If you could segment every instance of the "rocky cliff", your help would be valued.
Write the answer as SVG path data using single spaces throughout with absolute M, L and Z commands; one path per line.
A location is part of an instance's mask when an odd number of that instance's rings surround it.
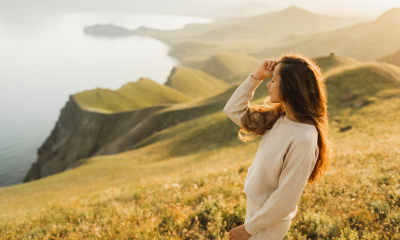
M 74 100 L 72 94 L 65 106 L 61 111 L 60 117 L 50 135 L 43 144 L 37 151 L 38 159 L 31 167 L 23 181 L 25 182 L 45 177 L 74 167 L 77 160 L 95 155 L 99 150 L 121 136 L 151 114 L 167 106 L 160 106 L 145 108 L 137 110 L 110 114 L 104 114 L 82 110 Z M 119 149 L 110 149 L 114 152 L 119 152 Z

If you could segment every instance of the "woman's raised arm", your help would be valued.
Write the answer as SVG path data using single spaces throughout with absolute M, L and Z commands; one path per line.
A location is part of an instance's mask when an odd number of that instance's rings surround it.
M 249 109 L 252 114 L 252 110 L 249 107 L 249 101 L 253 98 L 255 90 L 264 78 L 269 78 L 272 74 L 274 69 L 277 64 L 277 60 L 266 59 L 260 63 L 257 69 L 254 73 L 250 73 L 247 79 L 238 87 L 229 100 L 223 110 L 226 115 L 234 122 L 243 129 L 243 124 L 241 120 Z
M 243 125 L 241 119 L 245 115 L 249 108 L 249 101 L 253 98 L 255 90 L 258 86 L 263 80 L 258 80 L 254 78 L 249 74 L 248 78 L 237 88 L 227 103 L 223 110 L 224 113 L 235 123 L 243 129 Z

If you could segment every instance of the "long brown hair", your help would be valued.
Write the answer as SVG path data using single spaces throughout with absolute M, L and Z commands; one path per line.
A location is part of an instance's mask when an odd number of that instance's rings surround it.
M 330 164 L 329 158 L 330 142 L 328 138 L 329 128 L 328 124 L 327 101 L 325 79 L 318 64 L 306 55 L 299 53 L 287 53 L 282 55 L 278 61 L 281 65 L 279 73 L 281 80 L 279 86 L 279 97 L 290 109 L 297 120 L 301 122 L 314 125 L 318 133 L 318 140 L 319 154 L 314 168 L 308 180 L 308 183 L 315 183 L 329 170 Z M 239 132 L 239 138 L 243 141 L 249 141 L 260 135 L 264 135 L 267 130 L 271 129 L 277 120 L 286 113 L 282 104 L 278 103 L 270 104 L 267 97 L 263 100 L 263 105 L 250 105 L 248 111 L 242 118 L 242 122 L 244 126 Z

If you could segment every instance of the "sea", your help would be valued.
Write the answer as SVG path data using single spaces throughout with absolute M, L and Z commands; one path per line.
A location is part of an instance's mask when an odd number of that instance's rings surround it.
M 164 43 L 151 37 L 134 35 L 125 37 L 97 37 L 83 33 L 83 27 L 98 24 L 112 24 L 130 29 L 136 29 L 142 26 L 166 30 L 179 29 L 190 23 L 206 23 L 214 21 L 210 19 L 187 16 L 144 13 L 119 13 L 72 12 L 55 14 L 20 16 L 0 16 L 0 187 L 21 184 L 32 163 L 37 160 L 37 149 L 42 145 L 53 129 L 62 109 L 65 105 L 70 95 L 86 90 L 98 88 L 105 88 L 116 90 L 128 82 L 134 82 L 144 76 L 162 84 L 166 81 L 172 68 L 180 65 L 177 60 L 168 56 L 169 47 Z

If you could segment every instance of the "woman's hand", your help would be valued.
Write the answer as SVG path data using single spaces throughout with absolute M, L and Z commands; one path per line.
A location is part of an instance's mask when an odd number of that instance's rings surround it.
M 246 230 L 243 224 L 239 226 L 234 228 L 229 232 L 229 239 L 232 240 L 246 240 L 251 236 Z
M 267 59 L 260 63 L 260 64 L 257 70 L 253 73 L 253 77 L 260 80 L 271 77 L 274 69 L 277 64 L 277 61 L 275 60 Z

